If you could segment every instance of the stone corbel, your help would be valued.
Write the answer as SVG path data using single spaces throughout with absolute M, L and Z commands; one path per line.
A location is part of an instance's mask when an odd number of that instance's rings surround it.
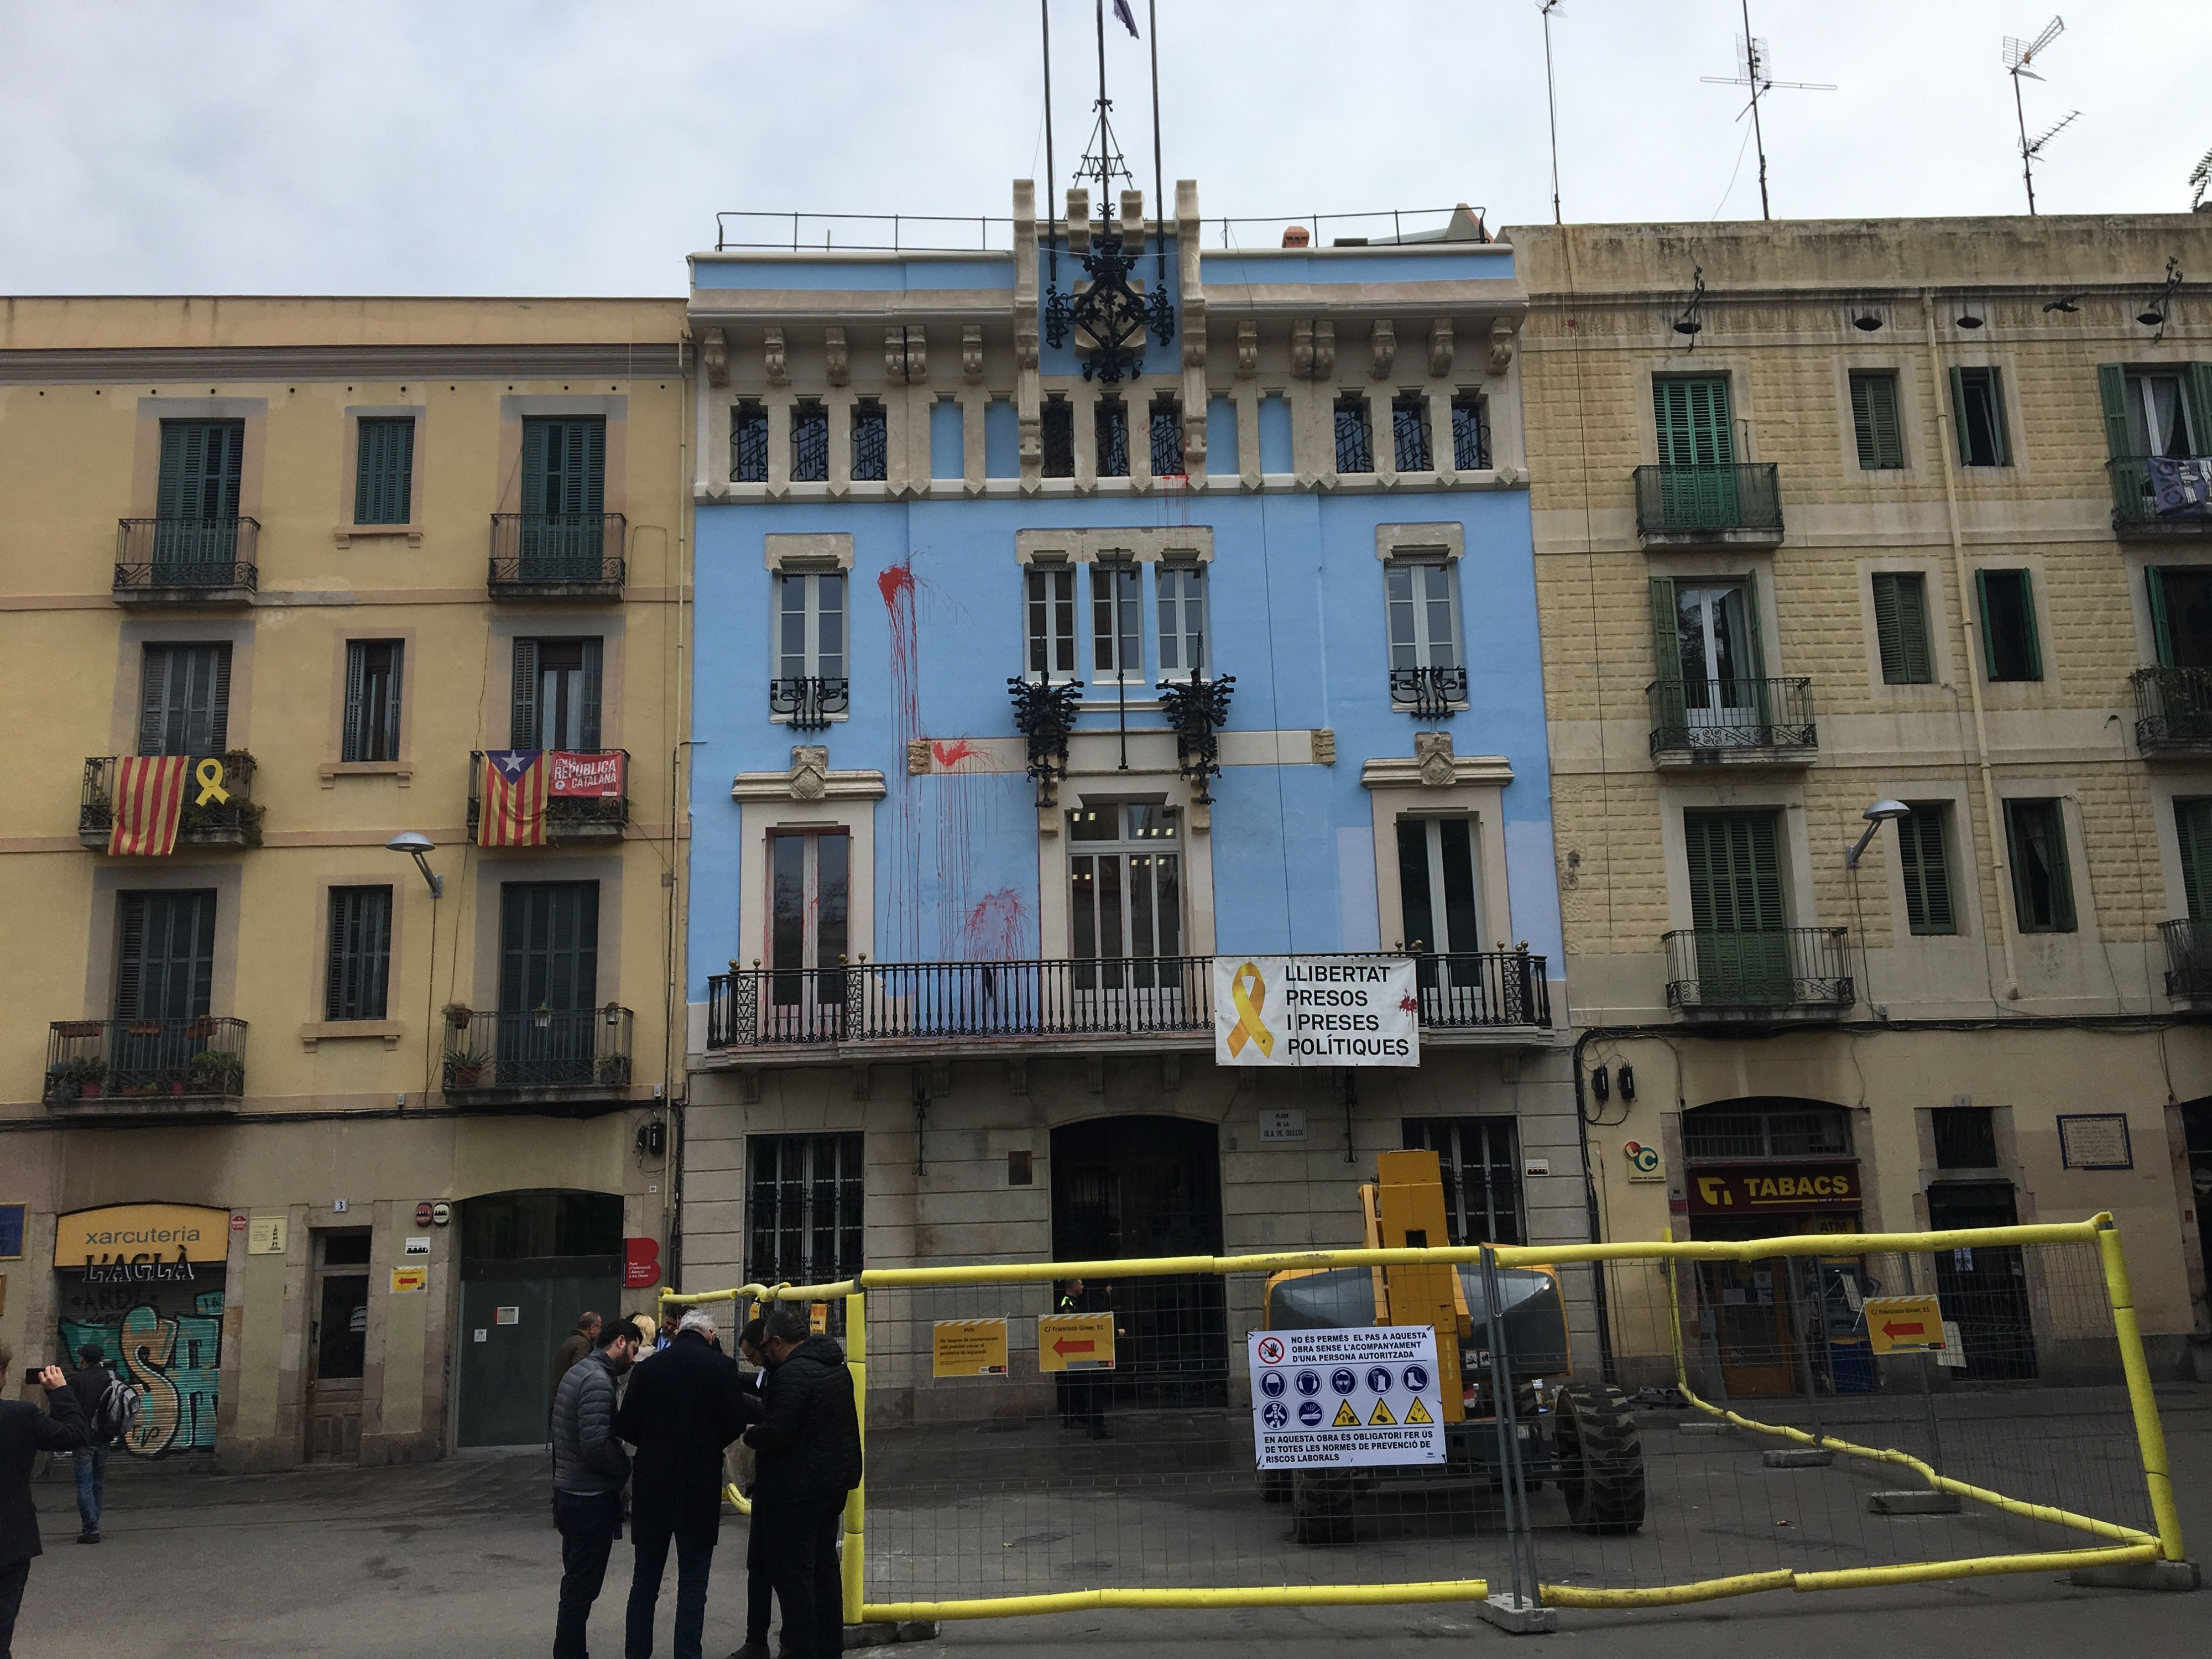
M 834 325 L 825 330 L 825 354 L 828 383 L 833 386 L 842 386 L 849 383 L 849 371 L 847 336 L 844 328 Z
M 926 332 L 924 325 L 908 325 L 905 331 L 906 343 L 905 357 L 906 378 L 909 383 L 925 383 L 928 378 Z
M 983 376 L 983 346 L 982 330 L 981 325 L 967 325 L 963 327 L 961 349 L 963 379 L 969 384 L 980 383 Z
M 1332 380 L 1335 372 L 1335 335 L 1333 319 L 1316 319 L 1313 325 L 1313 378 L 1318 380 Z
M 1070 188 L 1066 193 L 1066 215 L 1064 230 L 1070 252 L 1079 258 L 1089 252 L 1091 236 L 1090 196 L 1086 189 Z
M 1186 297 L 1180 322 L 1182 346 L 1182 365 L 1185 369 L 1203 368 L 1206 361 L 1207 337 L 1205 300 L 1201 297 Z
M 1310 731 L 1310 757 L 1313 763 L 1319 765 L 1334 765 L 1337 758 L 1335 733 L 1333 728 L 1316 728 Z
M 1504 374 L 1512 361 L 1516 332 L 1511 323 L 1501 318 L 1493 322 L 1490 333 L 1488 368 L 1491 374 Z
M 1449 374 L 1453 360 L 1454 343 L 1453 325 L 1449 319 L 1433 319 L 1429 336 L 1429 372 L 1433 377 Z
M 1120 231 L 1125 250 L 1142 247 L 1145 235 L 1144 198 L 1141 191 L 1129 190 L 1121 192 L 1120 204 L 1121 211 Z
M 1291 330 L 1291 374 L 1295 379 L 1313 379 L 1314 351 L 1314 324 L 1309 319 L 1293 320 Z
M 763 336 L 763 363 L 768 383 L 772 386 L 781 386 L 788 384 L 784 332 L 781 327 L 773 325 L 765 329 Z
M 1259 346 L 1257 325 L 1255 321 L 1245 320 L 1237 324 L 1236 379 L 1250 380 L 1255 376 Z
M 720 327 L 711 327 L 702 332 L 700 341 L 701 361 L 710 387 L 726 387 L 728 383 L 726 333 Z
M 1039 333 L 1037 325 L 1033 315 L 1025 315 L 1017 326 L 1015 335 L 1018 371 L 1034 371 L 1037 369 L 1039 359 Z
M 1379 380 L 1389 375 L 1395 360 L 1395 344 L 1394 323 L 1389 319 L 1379 319 L 1370 327 L 1370 377 Z
M 932 770 L 932 756 L 930 742 L 926 737 L 908 739 L 906 747 L 906 768 L 908 776 L 928 775 Z

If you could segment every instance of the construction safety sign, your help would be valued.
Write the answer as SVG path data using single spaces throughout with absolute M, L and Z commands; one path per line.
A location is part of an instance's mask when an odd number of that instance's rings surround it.
M 1110 1312 L 1041 1316 L 1038 1320 L 1037 1343 L 1039 1370 L 1045 1372 L 1115 1369 L 1115 1316 Z
M 1310 1468 L 1417 1465 L 1445 1462 L 1441 1390 L 1433 1328 L 1422 1326 L 1252 1332 L 1249 1342 L 1256 1464 L 1261 1470 Z

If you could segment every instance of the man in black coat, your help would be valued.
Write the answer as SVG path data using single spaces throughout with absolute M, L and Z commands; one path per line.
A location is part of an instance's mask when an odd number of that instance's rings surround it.
M 861 1480 L 862 1449 L 853 1382 L 842 1347 L 829 1336 L 811 1334 L 804 1312 L 785 1305 L 766 1317 L 762 1347 L 770 1364 L 763 1418 L 744 1437 L 757 1455 L 752 1526 L 783 1613 L 782 1652 L 791 1659 L 824 1659 L 842 1652 L 843 1638 L 842 1590 L 836 1547 L 848 1493 Z
M 75 1396 L 58 1366 L 47 1365 L 37 1378 L 46 1395 L 47 1412 L 27 1401 L 0 1401 L 0 1659 L 7 1659 L 12 1650 L 12 1636 L 32 1560 L 43 1552 L 29 1485 L 37 1451 L 76 1451 L 88 1443 L 88 1431 Z M 13 1352 L 0 1345 L 0 1378 L 13 1375 Z
M 632 1517 L 635 1568 L 626 1619 L 625 1659 L 651 1659 L 654 1608 L 672 1539 L 678 1554 L 678 1583 L 673 1649 L 677 1659 L 701 1659 L 708 1578 L 720 1524 L 724 1451 L 753 1415 L 735 1363 L 713 1346 L 719 1332 L 711 1316 L 695 1309 L 684 1316 L 673 1341 L 635 1367 L 615 1421 L 616 1435 L 636 1448 L 632 1467 Z

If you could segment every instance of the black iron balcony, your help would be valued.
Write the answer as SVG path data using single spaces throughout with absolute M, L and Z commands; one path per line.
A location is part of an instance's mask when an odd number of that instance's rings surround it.
M 2136 671 L 2130 678 L 2136 702 L 2136 735 L 2139 750 L 2146 755 L 2212 753 L 2212 668 L 2151 667 Z
M 738 969 L 709 978 L 707 1047 L 710 1051 L 810 1045 L 958 1040 L 1139 1038 L 1212 1031 L 1212 957 L 1176 957 L 971 963 L 858 963 L 823 969 Z M 1421 956 L 1418 977 L 1420 1025 L 1438 1031 L 1549 1027 L 1551 1018 L 1545 957 L 1510 951 Z
M 625 578 L 625 520 L 623 514 L 528 513 L 492 514 L 489 586 L 492 598 L 620 599 Z
M 2116 533 L 2126 539 L 2212 537 L 2212 507 L 2178 491 L 2168 491 L 2163 499 L 2153 477 L 2150 457 L 2115 457 L 2106 465 L 2112 497 L 2112 522 Z
M 43 1098 L 49 1109 L 115 1114 L 159 1114 L 228 1108 L 243 1097 L 246 1022 L 224 1017 L 64 1021 L 52 1024 Z
M 538 787 L 546 791 L 565 788 L 562 775 L 571 769 L 591 775 L 595 792 L 611 788 L 614 793 L 547 793 L 543 797 L 544 838 L 547 843 L 621 840 L 628 820 L 627 783 L 629 761 L 626 750 L 547 750 L 538 763 L 546 770 Z M 478 838 L 484 780 L 484 751 L 471 751 L 467 826 L 471 841 Z M 511 842 L 496 841 L 489 844 L 536 844 L 526 836 Z
M 112 592 L 118 604 L 248 604 L 258 586 L 258 521 L 246 516 L 215 519 L 164 517 L 119 520 Z
M 1817 740 L 1808 678 L 1771 678 L 1653 682 L 1647 689 L 1650 754 L 1661 766 L 1721 763 L 1808 764 L 1816 756 Z
M 1467 706 L 1468 678 L 1465 668 L 1393 668 L 1389 672 L 1389 692 L 1392 708 L 1424 719 L 1442 719 Z
M 1663 935 L 1668 968 L 1667 998 L 1669 1006 L 1687 1012 L 1755 1017 L 1789 1011 L 1842 1012 L 1856 1001 L 1846 927 L 1801 927 L 1734 932 L 1709 929 L 1677 930 Z
M 787 722 L 793 730 L 810 730 L 828 726 L 833 716 L 847 714 L 849 707 L 849 682 L 847 678 L 785 677 L 769 681 L 769 701 L 771 715 Z
M 176 842 L 179 846 L 245 848 L 261 845 L 264 809 L 252 801 L 250 791 L 256 764 L 251 753 L 235 751 L 223 755 L 185 757 Z M 91 757 L 85 760 L 80 809 L 79 839 L 85 847 L 105 850 L 110 846 L 115 825 L 115 794 L 121 757 Z
M 1638 466 L 1633 473 L 1638 534 L 1648 545 L 1728 544 L 1753 545 L 1776 545 L 1783 539 L 1784 520 L 1778 494 L 1778 468 L 1774 464 L 1727 463 L 1699 465 L 1665 465 Z
M 2165 984 L 2167 996 L 2178 999 L 2212 998 L 2212 922 L 2184 918 L 2160 923 L 2168 963 Z
M 557 1099 L 626 1091 L 632 1079 L 632 1012 L 612 1002 L 595 1009 L 481 1012 L 456 1008 L 447 1010 L 442 1075 L 442 1090 L 450 1097 L 525 1103 L 535 1098 Z

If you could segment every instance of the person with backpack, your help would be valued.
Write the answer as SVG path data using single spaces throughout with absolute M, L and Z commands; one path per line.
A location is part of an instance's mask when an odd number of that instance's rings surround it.
M 118 1377 L 106 1364 L 104 1350 L 97 1344 L 84 1344 L 78 1352 L 81 1368 L 70 1376 L 68 1384 L 88 1427 L 88 1444 L 74 1455 L 77 1504 L 81 1522 L 78 1544 L 100 1544 L 106 1468 L 109 1453 L 136 1423 L 140 1406 L 139 1391 Z
M 782 1613 L 782 1652 L 791 1659 L 823 1659 L 843 1650 L 843 1601 L 837 1546 L 848 1495 L 862 1478 L 862 1449 L 852 1377 L 842 1347 L 829 1335 L 811 1334 L 805 1310 L 782 1304 L 765 1318 L 761 1347 L 770 1364 L 763 1418 L 744 1437 L 757 1457 L 751 1526 Z

